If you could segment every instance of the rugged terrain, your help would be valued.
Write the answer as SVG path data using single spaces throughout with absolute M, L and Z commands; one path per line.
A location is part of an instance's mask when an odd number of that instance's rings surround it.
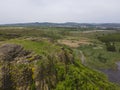
M 61 39 L 67 38 L 69 37 L 65 37 L 59 36 L 58 32 L 61 33 L 61 31 L 44 31 L 33 29 L 24 28 L 26 29 L 20 28 L 12 28 L 12 31 L 3 27 L 5 28 L 1 28 L 0 37 L 1 40 L 0 45 L 0 90 L 119 90 L 119 87 L 115 84 L 110 82 L 106 76 L 102 73 L 92 69 L 87 66 L 87 59 L 85 63 L 85 65 L 83 59 L 87 56 L 84 56 L 84 52 L 82 52 L 79 48 L 66 46 L 67 45 L 62 45 L 65 43 L 60 43 Z M 66 34 L 66 33 L 71 35 L 70 33 L 62 31 L 62 35 Z M 84 43 L 79 43 L 80 46 Z
M 100 89 L 105 90 L 113 88 L 113 90 L 114 90 L 115 85 L 111 83 L 108 82 L 106 77 L 102 74 L 92 70 L 82 65 L 79 59 L 77 61 L 77 57 L 75 58 L 73 54 L 73 51 L 66 48 L 62 47 L 59 48 L 59 51 L 51 52 L 48 54 L 44 54 L 46 53 L 37 55 L 31 51 L 25 50 L 22 46 L 15 44 L 5 44 L 0 47 L 0 70 L 1 68 L 0 76 L 0 89 L 3 90 L 82 90 L 87 90 Z

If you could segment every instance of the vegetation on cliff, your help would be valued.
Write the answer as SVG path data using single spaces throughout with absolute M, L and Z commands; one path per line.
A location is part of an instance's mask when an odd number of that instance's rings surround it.
M 0 89 L 3 90 L 8 90 L 8 88 L 12 90 L 24 90 L 22 89 L 29 90 L 94 90 L 92 89 L 99 90 L 116 90 L 116 86 L 108 81 L 105 75 L 102 74 L 96 71 L 90 69 L 82 65 L 81 62 L 78 57 L 75 56 L 75 52 L 71 49 L 70 48 L 59 45 L 53 44 L 51 42 L 47 41 L 40 41 L 22 40 L 14 39 L 6 42 L 11 44 L 5 44 L 0 47 L 0 66 L 1 70 L 0 75 Z
M 110 65 L 107 61 L 113 59 L 114 57 L 119 58 L 119 53 L 112 52 L 108 52 L 103 49 L 102 50 L 100 46 L 101 44 L 104 49 L 105 45 L 100 42 L 98 42 L 94 36 L 95 35 L 83 33 L 83 29 L 81 33 L 77 27 L 75 30 L 72 28 L 58 28 L 38 27 L 40 28 L 32 27 L 1 27 L 0 30 L 0 90 L 119 90 L 119 87 L 109 81 L 105 75 L 100 72 L 97 71 L 90 68 L 89 69 L 89 65 L 99 67 L 99 66 L 104 68 L 104 66 L 108 67 L 108 66 L 112 65 L 110 61 Z M 86 66 L 83 65 L 81 61 L 81 56 L 79 53 L 81 49 L 87 60 L 86 61 Z M 98 54 L 103 52 L 110 57 L 106 59 L 103 54 Z M 68 46 L 72 43 L 73 46 L 78 46 L 76 47 L 72 47 Z M 63 41 L 67 43 L 68 44 L 64 45 Z M 70 44 L 67 42 L 69 40 Z M 118 45 L 116 44 L 118 46 L 119 46 L 119 42 Z M 92 40 L 94 41 L 89 41 Z M 76 44 L 78 45 L 73 45 Z

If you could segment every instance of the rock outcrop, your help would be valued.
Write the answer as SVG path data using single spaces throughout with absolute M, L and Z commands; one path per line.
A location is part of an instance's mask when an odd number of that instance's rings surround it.
M 39 55 L 36 54 L 31 51 L 27 50 L 25 50 L 22 46 L 14 44 L 5 44 L 0 47 L 0 90 L 116 90 L 114 84 L 110 83 L 107 79 L 103 74 L 99 73 L 88 68 L 81 64 L 79 58 L 78 61 L 73 52 L 74 51 L 68 48 L 60 48 L 59 46 L 59 50 L 55 51 L 51 51 L 51 53 L 38 53 Z
M 14 44 L 5 44 L 0 47 L 0 90 L 31 90 L 31 87 L 30 87 L 33 83 L 33 79 L 32 77 L 33 73 L 31 67 L 29 65 L 38 60 L 39 58 L 40 60 L 40 57 L 27 50 L 24 50 L 24 48 L 22 46 Z

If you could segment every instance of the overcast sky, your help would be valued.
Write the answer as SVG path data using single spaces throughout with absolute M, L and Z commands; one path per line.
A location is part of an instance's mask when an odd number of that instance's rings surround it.
M 71 22 L 88 23 L 120 23 L 120 0 L 0 0 L 0 24 L 9 23 L 15 23 L 32 22 Z

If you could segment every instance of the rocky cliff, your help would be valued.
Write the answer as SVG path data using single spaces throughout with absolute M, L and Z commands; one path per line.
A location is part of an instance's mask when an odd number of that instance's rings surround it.
M 75 55 L 75 53 L 71 49 L 59 46 L 59 50 L 55 52 L 50 52 L 41 54 L 37 54 L 33 51 L 24 49 L 24 47 L 20 45 L 16 44 L 5 44 L 0 47 L 0 90 L 115 90 L 115 85 L 109 82 L 106 77 L 102 74 L 98 72 L 92 70 L 82 65 L 80 61 Z

